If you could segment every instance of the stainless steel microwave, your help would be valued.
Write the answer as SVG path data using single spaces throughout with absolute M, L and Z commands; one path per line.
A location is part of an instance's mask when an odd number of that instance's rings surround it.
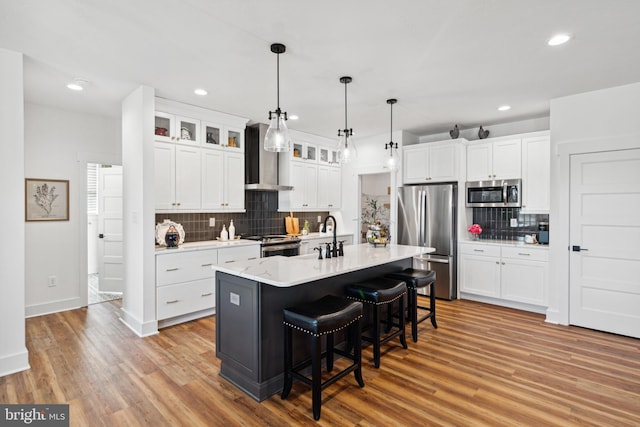
M 514 179 L 512 180 L 502 180 L 484 181 L 466 182 L 466 207 L 521 207 L 521 179 Z

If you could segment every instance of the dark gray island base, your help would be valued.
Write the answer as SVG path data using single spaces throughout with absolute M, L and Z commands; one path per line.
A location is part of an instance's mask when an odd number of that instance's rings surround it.
M 428 252 L 430 248 L 420 248 L 404 258 L 381 264 L 335 275 L 335 271 L 328 277 L 286 286 L 241 277 L 241 271 L 233 272 L 216 271 L 216 355 L 221 361 L 220 374 L 259 402 L 282 390 L 283 368 L 283 336 L 282 313 L 283 308 L 318 299 L 328 294 L 343 296 L 346 285 L 392 272 L 397 272 L 412 265 L 412 257 L 422 252 Z M 297 361 L 305 357 L 304 340 L 294 338 L 297 347 L 294 351 Z M 294 262 L 295 258 L 281 260 L 286 266 L 287 262 Z M 336 260 L 324 260 L 326 264 Z

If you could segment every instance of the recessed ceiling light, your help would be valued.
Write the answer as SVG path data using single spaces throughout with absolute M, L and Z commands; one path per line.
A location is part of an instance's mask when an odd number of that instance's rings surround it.
M 561 45 L 567 42 L 572 38 L 569 34 L 563 34 L 565 33 L 561 34 L 558 34 L 549 39 L 547 43 L 550 46 L 556 46 Z
M 498 111 L 507 111 L 511 109 L 511 106 L 507 105 L 503 105 L 499 107 L 498 106 Z
M 66 87 L 71 90 L 78 91 L 83 91 L 87 85 L 88 81 L 83 79 L 77 78 L 76 77 L 73 81 L 68 83 Z
M 295 115 L 289 115 L 288 118 L 292 120 L 298 120 L 299 118 L 299 116 Z
M 207 95 L 208 93 L 205 89 L 197 88 L 199 89 L 195 89 L 194 92 L 196 95 L 203 96 Z

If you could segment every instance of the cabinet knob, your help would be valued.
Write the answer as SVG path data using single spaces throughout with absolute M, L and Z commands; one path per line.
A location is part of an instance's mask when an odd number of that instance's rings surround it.
M 494 262 L 499 265 L 499 261 Z
M 505 262 L 500 263 L 503 265 L 505 265 Z

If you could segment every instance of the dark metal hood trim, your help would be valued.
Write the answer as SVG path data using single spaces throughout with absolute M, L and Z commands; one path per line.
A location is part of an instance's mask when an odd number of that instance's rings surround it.
M 262 146 L 268 125 L 260 123 L 252 125 L 246 127 L 245 134 L 245 190 L 262 191 L 291 191 L 293 186 L 279 185 L 279 157 L 278 153 L 265 151 Z

